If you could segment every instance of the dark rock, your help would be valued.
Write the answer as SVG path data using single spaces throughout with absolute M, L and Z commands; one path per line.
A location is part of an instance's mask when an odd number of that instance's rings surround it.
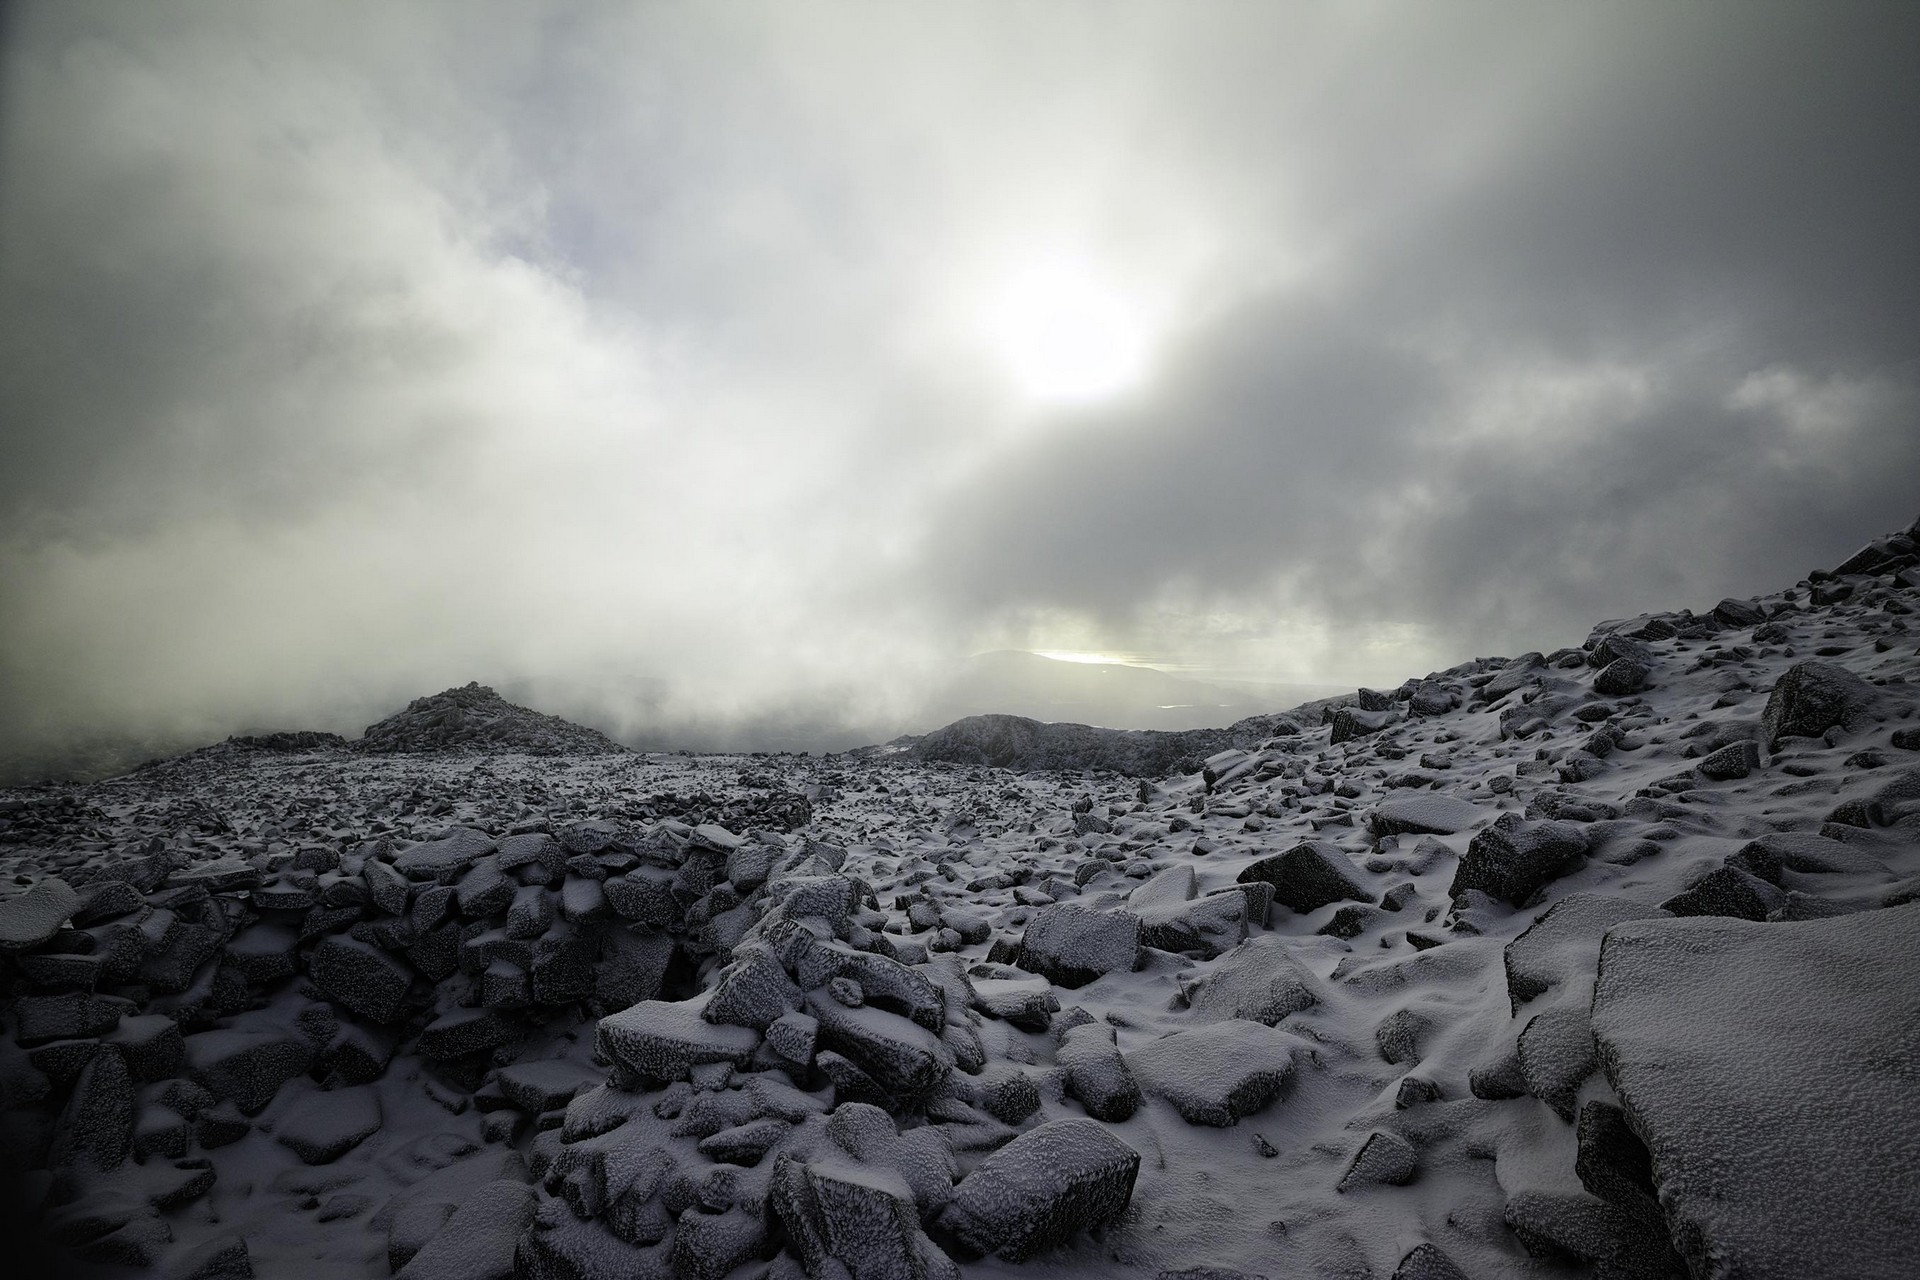
M 1590 979 L 1597 967 L 1602 934 L 1616 924 L 1657 914 L 1659 909 L 1645 906 L 1629 899 L 1597 894 L 1575 894 L 1558 901 L 1502 951 L 1512 1011 L 1561 984 Z
M 1411 1009 L 1402 1008 L 1388 1015 L 1376 1028 L 1375 1039 L 1381 1056 L 1389 1063 L 1397 1065 L 1416 1065 L 1421 1059 L 1420 1041 L 1434 1028 L 1431 1019 Z
M 50 941 L 81 905 L 80 895 L 62 879 L 47 876 L 30 886 L 25 891 L 0 900 L 0 953 L 23 951 Z
M 136 1102 L 132 1079 L 119 1052 L 108 1050 L 96 1053 L 81 1071 L 56 1129 L 51 1161 L 56 1169 L 79 1165 L 98 1171 L 111 1170 L 126 1160 L 132 1145 Z
M 1071 903 L 1057 903 L 1040 909 L 1030 920 L 1021 945 L 1019 967 L 1044 976 L 1059 986 L 1078 988 L 1110 972 L 1132 969 L 1139 950 L 1139 919 L 1126 912 L 1099 912 Z
M 354 1012 L 377 1023 L 392 1023 L 404 1014 L 406 997 L 414 974 L 404 962 L 364 942 L 338 935 L 321 940 L 309 959 L 309 976 L 321 991 Z
M 1729 598 L 1721 600 L 1711 611 L 1713 618 L 1725 627 L 1737 629 L 1760 625 L 1764 620 L 1765 616 L 1761 608 L 1752 601 Z
M 1391 1280 L 1469 1280 L 1466 1274 L 1443 1252 L 1432 1244 L 1423 1243 L 1410 1251 L 1402 1258 L 1392 1275 Z
M 1688 889 L 1662 903 L 1662 909 L 1675 916 L 1726 916 L 1755 921 L 1765 921 L 1773 911 L 1785 906 L 1786 896 L 1780 889 L 1736 866 L 1728 865 L 1712 871 Z
M 432 1061 L 448 1061 L 507 1043 L 517 1034 L 516 1024 L 506 1015 L 497 1010 L 484 1008 L 456 1008 L 427 1025 L 420 1033 L 417 1044 L 420 1055 Z
M 1331 722 L 1330 743 L 1337 744 L 1377 733 L 1398 721 L 1398 714 L 1391 709 L 1376 711 L 1365 710 L 1357 707 L 1343 707 L 1334 712 Z
M 1505 826 L 1496 824 L 1475 835 L 1452 880 L 1449 892 L 1455 898 L 1472 888 L 1512 905 L 1521 906 L 1553 880 L 1571 870 L 1588 848 L 1586 835 L 1579 826 L 1566 822 L 1549 821 Z
M 1105 1023 L 1089 1022 L 1068 1029 L 1061 1039 L 1056 1055 L 1056 1063 L 1065 1072 L 1065 1087 L 1068 1095 L 1081 1103 L 1093 1118 L 1110 1123 L 1120 1123 L 1130 1118 L 1140 1105 L 1142 1092 L 1116 1046 L 1114 1029 Z
M 1245 868 L 1236 879 L 1241 883 L 1263 881 L 1273 886 L 1275 900 L 1302 914 L 1334 902 L 1349 901 L 1370 903 L 1374 900 L 1361 884 L 1356 870 L 1344 852 L 1336 846 L 1318 841 L 1306 841 L 1283 853 L 1259 860 Z
M 1623 1109 L 1604 1102 L 1590 1101 L 1581 1108 L 1577 1124 L 1576 1172 L 1587 1192 L 1646 1221 L 1657 1224 L 1664 1222 L 1654 1187 L 1651 1156 L 1645 1145 L 1631 1130 Z
M 841 1159 L 809 1162 L 783 1155 L 776 1162 L 768 1204 L 787 1231 L 790 1245 L 812 1275 L 826 1275 L 828 1260 L 836 1261 L 852 1280 L 957 1280 L 958 1269 L 921 1231 L 916 1203 L 906 1180 L 894 1169 L 867 1167 Z
M 1749 741 L 1730 743 L 1699 760 L 1694 767 L 1701 776 L 1711 780 L 1721 781 L 1744 779 L 1760 764 L 1757 745 Z
M 1279 936 L 1269 935 L 1249 940 L 1225 955 L 1212 969 L 1196 976 L 1182 973 L 1176 980 L 1196 1019 L 1212 1021 L 1240 1018 L 1273 1026 L 1292 1014 L 1309 1009 L 1320 1003 L 1320 983 L 1295 959 L 1291 942 Z
M 370 1088 L 363 1086 L 313 1094 L 303 1099 L 278 1122 L 274 1135 L 277 1142 L 292 1151 L 307 1165 L 330 1164 L 380 1130 L 382 1115 L 377 1097 Z
M 1059 1244 L 1081 1231 L 1118 1219 L 1128 1204 L 1140 1163 L 1140 1155 L 1093 1119 L 1066 1119 L 1039 1125 L 991 1155 L 960 1182 L 940 1222 L 969 1250 L 1017 1261 Z
M 1417 1153 L 1410 1143 L 1398 1135 L 1386 1132 L 1371 1133 L 1356 1154 L 1338 1183 L 1335 1190 L 1343 1192 L 1364 1185 L 1405 1185 L 1412 1180 L 1417 1169 Z
M 1818 737 L 1832 727 L 1859 728 L 1878 701 L 1878 691 L 1853 672 L 1830 663 L 1809 661 L 1796 664 L 1779 678 L 1769 696 L 1762 718 L 1764 734 L 1774 750 L 1778 750 L 1781 740 L 1788 737 Z
M 702 1015 L 709 1022 L 762 1031 L 783 1015 L 800 1007 L 804 995 L 771 952 L 762 945 L 751 945 L 736 950 L 734 962 L 723 970 Z
M 1594 677 L 1593 688 L 1596 693 L 1609 697 L 1619 697 L 1637 693 L 1647 687 L 1653 669 L 1645 662 L 1632 658 L 1623 657 L 1611 662 Z
M 744 1067 L 761 1039 L 751 1028 L 710 1023 L 703 1018 L 703 1001 L 674 1002 L 648 1000 L 599 1020 L 595 1043 L 600 1053 L 645 1080 L 667 1083 L 684 1078 L 693 1067 L 708 1063 L 725 1062 Z
M 1611 1280 L 1684 1280 L 1688 1272 L 1663 1232 L 1612 1205 L 1587 1196 L 1524 1191 L 1508 1199 L 1504 1213 L 1505 1222 L 1531 1255 L 1547 1258 L 1570 1258 L 1594 1267 Z
M 1920 904 L 1802 922 L 1757 923 L 1719 917 L 1635 922 L 1614 927 L 1604 944 L 1591 1015 L 1604 1069 L 1635 1131 L 1646 1140 L 1672 1239 L 1695 1273 L 1765 1277 L 1905 1275 L 1914 1258 L 1911 1152 L 1920 1148 L 1920 1095 L 1911 1084 L 1919 1067 L 1912 1028 L 1920 1023 Z
M 1144 1092 L 1165 1098 L 1189 1123 L 1225 1127 L 1264 1108 L 1278 1096 L 1292 1068 L 1296 1039 L 1258 1022 L 1230 1020 L 1178 1032 L 1139 1047 L 1125 1055 L 1126 1062 Z
M 467 1193 L 446 1223 L 396 1274 L 399 1280 L 515 1280 L 515 1248 L 534 1217 L 535 1194 L 532 1188 L 518 1181 L 499 1180 L 483 1184 Z
M 955 1065 L 954 1054 L 937 1035 L 916 1023 L 871 1004 L 853 1010 L 817 993 L 808 996 L 808 1010 L 819 1023 L 819 1043 L 851 1060 L 892 1098 L 901 1100 L 929 1096 L 948 1079 Z
M 187 1066 L 194 1080 L 218 1098 L 231 1099 L 245 1115 L 255 1115 L 264 1109 L 284 1083 L 304 1073 L 311 1064 L 315 1051 L 305 1039 L 289 1033 L 272 1031 L 246 1031 L 234 1029 L 202 1032 L 186 1037 Z
M 16 1040 L 20 1045 L 29 1046 L 56 1040 L 99 1037 L 111 1031 L 136 1006 L 123 999 L 80 992 L 41 996 L 22 996 L 15 1003 L 13 1011 Z
M 1580 1086 L 1598 1067 L 1591 1024 L 1586 1010 L 1578 1005 L 1545 1011 L 1529 1020 L 1518 1039 L 1520 1069 L 1528 1093 L 1549 1105 L 1562 1119 L 1572 1122 L 1575 1116 L 1575 1100 Z

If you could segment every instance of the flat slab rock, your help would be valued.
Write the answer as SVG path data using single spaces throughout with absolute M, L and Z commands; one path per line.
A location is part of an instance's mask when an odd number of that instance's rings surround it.
M 597 1045 L 603 1056 L 621 1063 L 643 1078 L 667 1082 L 684 1078 L 693 1066 L 722 1062 L 744 1065 L 760 1042 L 760 1034 L 748 1028 L 713 1024 L 702 1019 L 703 1000 L 676 1002 L 648 1000 L 600 1020 L 597 1031 Z
M 1920 908 L 1918 904 L 1807 922 L 1758 923 L 1722 918 L 1635 921 L 1612 929 L 1604 941 L 1592 1020 L 1605 1070 L 1652 1155 L 1654 1177 L 1678 1247 L 1696 1276 L 1786 1280 L 1808 1276 L 1907 1277 L 1920 1267 L 1920 1220 L 1914 1196 L 1920 1151 Z
M 1261 1023 L 1235 1019 L 1178 1032 L 1140 1047 L 1125 1055 L 1127 1064 L 1145 1092 L 1164 1098 L 1190 1123 L 1226 1128 L 1265 1107 L 1277 1097 L 1292 1067 L 1297 1039 Z
M 1369 822 L 1376 834 L 1450 834 L 1462 831 L 1489 815 L 1487 811 L 1468 801 L 1440 792 L 1429 792 L 1384 800 L 1373 811 Z
M 51 939 L 80 905 L 79 895 L 64 880 L 50 876 L 36 883 L 23 892 L 0 900 L 0 951 L 17 951 L 37 946 Z

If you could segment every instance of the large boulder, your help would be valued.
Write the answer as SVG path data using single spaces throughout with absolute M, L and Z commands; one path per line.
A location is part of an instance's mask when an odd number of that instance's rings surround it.
M 1030 920 L 1016 961 L 1020 967 L 1044 976 L 1059 986 L 1078 988 L 1110 972 L 1131 970 L 1139 953 L 1140 922 L 1132 913 L 1096 911 L 1073 903 L 1057 903 L 1040 909 Z
M 1264 1108 L 1278 1096 L 1292 1068 L 1297 1039 L 1258 1022 L 1231 1020 L 1177 1032 L 1137 1048 L 1126 1055 L 1128 1065 L 1145 1092 L 1166 1099 L 1189 1123 L 1225 1127 Z
M 49 877 L 38 881 L 22 892 L 0 900 L 0 952 L 16 952 L 36 947 L 50 940 L 80 905 L 80 895 L 62 879 Z
M 914 1193 L 901 1172 L 888 1166 L 863 1163 L 846 1154 L 832 1153 L 808 1161 L 782 1154 L 774 1167 L 768 1203 L 788 1234 L 789 1246 L 812 1275 L 836 1274 L 826 1268 L 832 1262 L 851 1280 L 958 1280 L 958 1268 L 921 1230 Z
M 514 1258 L 519 1238 L 532 1222 L 535 1199 L 534 1189 L 522 1182 L 504 1179 L 484 1184 L 466 1195 L 440 1232 L 433 1236 L 396 1275 L 401 1280 L 515 1280 Z
M 1320 1002 L 1319 982 L 1295 959 L 1291 940 L 1272 934 L 1251 939 L 1224 955 L 1209 971 L 1178 975 L 1179 988 L 1198 1021 L 1250 1020 L 1271 1026 Z
M 1273 886 L 1274 900 L 1299 913 L 1306 913 L 1335 902 L 1350 901 L 1369 903 L 1375 901 L 1360 882 L 1359 873 L 1345 853 L 1336 846 L 1322 841 L 1305 841 L 1282 853 L 1258 860 L 1242 870 L 1237 879 L 1240 883 L 1263 881 Z
M 1795 664 L 1775 682 L 1762 716 L 1763 733 L 1774 751 L 1787 737 L 1819 737 L 1835 726 L 1851 730 L 1863 724 L 1878 701 L 1879 691 L 1848 669 L 1828 662 L 1810 661 Z
M 1071 1118 L 1047 1122 L 1025 1133 L 988 1157 L 959 1183 L 941 1221 L 967 1249 L 1016 1261 L 1063 1242 L 1079 1231 L 1116 1220 L 1129 1203 L 1141 1156 L 1101 1124 L 1091 1119 Z
M 377 1023 L 390 1023 L 401 1017 L 414 972 L 403 961 L 367 943 L 345 935 L 336 935 L 323 939 L 309 958 L 309 977 L 321 991 L 354 1012 Z
M 1763 924 L 1719 917 L 1639 921 L 1616 926 L 1605 938 L 1591 1016 L 1601 1062 L 1633 1126 L 1649 1147 L 1653 1177 L 1676 1244 L 1694 1274 L 1770 1279 L 1807 1276 L 1892 1277 L 1912 1274 L 1920 1249 L 1913 1208 L 1913 1171 L 1920 1145 L 1920 951 L 1920 903 L 1828 919 Z
M 1459 864 L 1448 892 L 1456 897 L 1473 888 L 1516 907 L 1524 905 L 1549 883 L 1573 869 L 1589 848 L 1585 831 L 1569 822 L 1544 821 L 1497 824 L 1475 835 Z
M 1369 826 L 1376 836 L 1400 834 L 1451 834 L 1465 830 L 1489 814 L 1471 802 L 1440 792 L 1426 792 L 1413 795 L 1396 797 L 1382 801 L 1370 815 Z
M 602 1056 L 621 1065 L 644 1080 L 666 1083 L 684 1078 L 693 1066 L 726 1061 L 744 1067 L 761 1041 L 759 1033 L 750 1028 L 712 1023 L 703 1019 L 704 999 L 679 1002 L 648 1000 L 599 1020 L 595 1043 Z

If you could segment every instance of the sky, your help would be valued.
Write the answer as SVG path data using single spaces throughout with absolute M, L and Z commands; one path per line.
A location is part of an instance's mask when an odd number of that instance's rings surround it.
M 1596 620 L 1775 590 L 1920 512 L 1920 8 L 1910 4 L 1168 3 L 59 3 L 10 5 L 0 37 L 0 746 L 31 752 L 81 737 L 309 726 L 352 731 L 412 696 L 474 679 L 610 692 L 676 733 L 894 724 L 971 654 L 1005 648 L 1123 657 L 1219 679 L 1386 685 L 1472 657 L 1579 643 Z

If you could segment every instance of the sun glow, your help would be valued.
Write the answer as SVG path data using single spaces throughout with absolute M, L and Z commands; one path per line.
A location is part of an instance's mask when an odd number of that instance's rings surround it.
M 1153 327 L 1147 306 L 1096 265 L 1077 255 L 1056 254 L 1033 260 L 1009 276 L 981 311 L 982 332 L 1023 394 L 1036 402 L 1051 404 L 1086 403 L 1110 398 L 1138 387 L 1149 371 Z

